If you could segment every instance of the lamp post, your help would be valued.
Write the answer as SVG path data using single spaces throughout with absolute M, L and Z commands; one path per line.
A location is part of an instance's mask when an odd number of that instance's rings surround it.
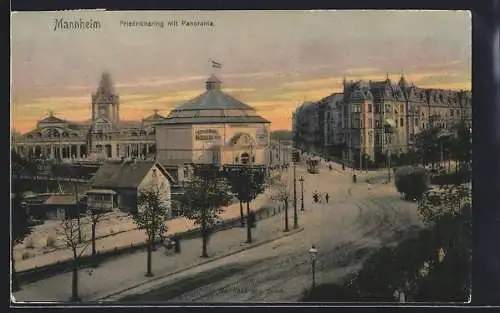
M 316 250 L 315 245 L 312 245 L 311 249 L 309 249 L 309 253 L 311 258 L 312 266 L 312 288 L 315 288 L 315 269 L 317 253 L 318 253 L 317 248 Z
M 299 179 L 299 180 L 301 184 L 301 211 L 304 211 L 304 187 L 303 182 L 304 184 L 304 178 L 301 176 Z
M 392 126 L 388 124 L 386 124 L 385 127 L 385 131 L 387 138 L 388 149 L 387 150 L 387 157 L 388 177 L 388 182 L 392 181 L 391 180 L 391 145 L 392 137 L 391 139 L 392 133 Z
M 294 229 L 297 229 L 298 227 L 298 222 L 297 203 L 297 198 L 296 187 L 297 183 L 296 178 L 296 161 L 298 161 L 294 159 L 293 161 L 292 159 L 293 167 L 293 192 L 294 212 Z

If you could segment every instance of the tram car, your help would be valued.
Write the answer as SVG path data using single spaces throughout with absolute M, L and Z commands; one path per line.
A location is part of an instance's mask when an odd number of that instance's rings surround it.
M 319 173 L 319 171 L 320 159 L 316 157 L 311 157 L 306 160 L 306 164 L 308 173 L 315 174 Z

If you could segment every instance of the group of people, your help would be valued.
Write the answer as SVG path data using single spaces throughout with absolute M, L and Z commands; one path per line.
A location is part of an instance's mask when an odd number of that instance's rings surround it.
M 316 189 L 313 193 L 313 203 L 328 203 L 329 201 L 329 194 L 327 193 L 323 193 L 325 194 L 319 193 Z M 323 202 L 324 201 L 326 202 Z
M 276 170 L 287 171 L 290 165 L 288 164 L 290 163 L 284 163 L 282 164 L 277 164 L 271 167 L 272 170 Z

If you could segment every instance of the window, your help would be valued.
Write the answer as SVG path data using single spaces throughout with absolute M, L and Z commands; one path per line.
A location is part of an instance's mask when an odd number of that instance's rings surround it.
M 373 122 L 372 118 L 369 118 L 368 121 L 368 128 L 371 128 L 369 129 L 373 128 Z
M 380 113 L 380 104 L 378 103 L 376 104 L 375 105 L 375 113 Z
M 361 122 L 359 115 L 354 117 L 353 116 L 352 123 L 352 128 L 360 128 L 361 124 L 360 122 Z
M 400 104 L 400 111 L 403 112 L 404 112 L 404 105 L 402 104 Z
M 376 128 L 381 128 L 381 122 L 378 120 L 376 120 Z
M 403 127 L 404 126 L 404 122 L 403 118 L 400 118 L 400 126 Z
M 368 134 L 368 144 L 370 144 L 371 146 L 373 139 L 373 135 L 372 131 L 369 131 Z
M 157 169 L 156 168 L 152 170 L 152 176 L 155 177 L 157 176 Z
M 372 113 L 372 105 L 370 102 L 368 105 L 368 113 Z

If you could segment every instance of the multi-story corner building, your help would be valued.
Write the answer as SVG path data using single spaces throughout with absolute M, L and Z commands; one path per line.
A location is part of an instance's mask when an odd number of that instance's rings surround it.
M 333 94 L 317 102 L 304 104 L 296 110 L 295 115 L 294 138 L 307 150 L 335 156 L 355 165 L 368 159 L 377 163 L 383 162 L 388 153 L 395 154 L 404 153 L 411 149 L 415 139 L 415 135 L 426 128 L 435 127 L 448 128 L 461 120 L 471 127 L 471 91 L 461 91 L 419 88 L 407 82 L 403 75 L 398 82 L 393 82 L 387 77 L 382 81 L 343 81 L 343 92 Z M 323 141 L 318 141 L 317 133 L 323 134 Z M 324 119 L 323 123 L 318 122 L 320 118 Z M 319 130 L 314 127 L 323 128 Z
M 320 112 L 318 103 L 310 102 L 305 102 L 294 111 L 295 120 L 295 127 L 293 130 L 293 135 L 296 147 L 306 151 L 319 152 L 322 146 L 322 141 L 323 129 L 319 128 Z
M 342 107 L 343 93 L 334 93 L 320 100 L 324 108 L 323 121 L 324 119 L 323 126 L 323 144 L 325 153 L 328 154 L 334 155 L 338 153 L 338 149 L 344 141 L 344 134 L 342 126 Z
M 121 121 L 120 116 L 120 108 L 119 95 L 115 90 L 109 74 L 103 73 L 98 88 L 91 96 L 91 109 L 92 115 L 89 122 L 71 122 L 57 117 L 52 113 L 47 117 L 39 121 L 34 129 L 17 137 L 12 147 L 23 155 L 29 155 L 33 157 L 48 159 L 117 159 L 132 156 L 145 158 L 154 154 L 155 150 L 155 131 L 154 124 L 165 119 L 156 112 L 140 121 Z

